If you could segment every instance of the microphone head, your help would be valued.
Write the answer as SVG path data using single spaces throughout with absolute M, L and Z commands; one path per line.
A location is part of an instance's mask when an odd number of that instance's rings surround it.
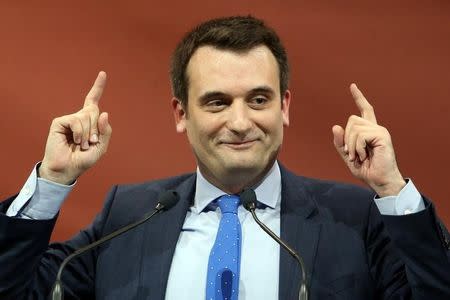
M 179 200 L 179 194 L 174 190 L 166 190 L 168 191 L 161 192 L 158 197 L 158 203 L 156 209 L 160 210 L 162 209 L 167 210 L 173 207 Z
M 256 207 L 256 195 L 253 189 L 247 188 L 249 189 L 244 189 L 240 194 L 240 198 L 244 208 L 250 211 L 254 210 Z

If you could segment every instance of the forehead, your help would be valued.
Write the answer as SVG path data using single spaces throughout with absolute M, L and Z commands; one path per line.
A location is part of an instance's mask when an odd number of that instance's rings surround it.
M 276 92 L 279 92 L 279 73 L 277 61 L 271 51 L 265 46 L 261 45 L 246 51 L 239 52 L 219 49 L 212 46 L 203 46 L 197 49 L 190 59 L 187 69 L 187 74 L 189 82 L 189 98 L 193 97 L 197 97 L 207 92 L 218 91 L 230 94 L 237 94 L 244 93 L 258 86 L 267 86 L 271 88 Z

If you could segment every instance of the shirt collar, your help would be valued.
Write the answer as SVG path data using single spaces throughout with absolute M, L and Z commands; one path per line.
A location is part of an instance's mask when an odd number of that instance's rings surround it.
M 281 191 L 281 171 L 276 160 L 272 167 L 261 182 L 254 187 L 253 188 L 256 194 L 258 202 L 270 207 L 275 208 L 280 197 Z M 194 201 L 194 205 L 191 210 L 196 213 L 200 213 L 202 211 L 214 200 L 223 195 L 227 194 L 206 180 L 201 173 L 197 166 L 196 177 L 196 189 Z

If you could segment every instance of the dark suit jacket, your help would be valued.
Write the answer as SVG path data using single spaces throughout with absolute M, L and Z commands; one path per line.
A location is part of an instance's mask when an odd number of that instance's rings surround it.
M 297 176 L 282 168 L 281 237 L 303 256 L 308 272 L 310 299 L 411 299 L 413 294 L 415 299 L 450 299 L 450 255 L 447 231 L 437 219 L 432 205 L 426 200 L 426 210 L 415 214 L 398 217 L 380 215 L 373 201 L 373 193 L 355 186 L 317 180 Z M 97 216 L 92 225 L 67 242 L 47 245 L 56 220 L 27 220 L 0 215 L 0 299 L 43 299 L 48 295 L 59 265 L 65 257 L 81 246 L 88 244 L 116 229 L 139 219 L 154 207 L 160 192 L 169 189 L 177 190 L 181 198 L 176 206 L 139 227 L 76 259 L 66 267 L 63 276 L 67 299 L 164 299 L 171 262 L 186 213 L 194 197 L 195 187 L 195 173 L 137 185 L 115 186 L 108 195 L 103 211 Z M 280 259 L 279 299 L 297 299 L 300 271 L 295 261 L 281 248 Z M 0 211 L 5 213 L 13 198 L 0 203 Z

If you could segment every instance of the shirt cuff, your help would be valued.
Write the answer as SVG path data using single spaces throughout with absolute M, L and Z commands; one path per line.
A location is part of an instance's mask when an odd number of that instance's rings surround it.
M 397 216 L 410 214 L 419 212 L 425 209 L 424 202 L 420 194 L 417 189 L 413 183 L 411 179 L 406 179 L 407 183 L 400 192 L 397 196 L 390 196 L 379 198 L 375 196 L 374 200 L 379 210 L 382 215 L 388 215 Z
M 9 216 L 14 216 L 26 219 L 34 219 L 39 220 L 52 219 L 58 212 L 64 201 L 73 188 L 76 182 L 71 185 L 64 185 L 41 178 L 37 178 L 37 169 L 41 163 L 37 163 L 33 169 L 29 177 L 18 195 L 7 210 L 6 215 Z

